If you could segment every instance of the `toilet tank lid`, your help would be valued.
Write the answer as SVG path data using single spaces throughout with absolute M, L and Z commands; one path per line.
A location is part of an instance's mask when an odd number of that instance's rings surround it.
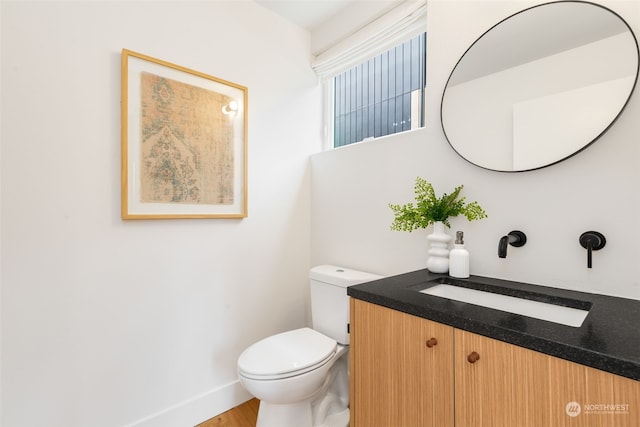
M 384 277 L 376 274 L 360 271 L 334 265 L 322 265 L 311 268 L 310 272 L 310 279 L 338 286 L 345 287 L 361 283 L 380 279 Z

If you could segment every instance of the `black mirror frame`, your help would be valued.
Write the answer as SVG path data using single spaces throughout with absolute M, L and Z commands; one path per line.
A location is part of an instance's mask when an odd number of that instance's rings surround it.
M 480 35 L 465 51 L 458 60 L 449 75 L 442 94 L 440 106 L 440 121 L 444 136 L 452 149 L 462 158 L 469 163 L 477 167 L 487 170 L 506 173 L 515 173 L 532 171 L 537 170 L 557 164 L 574 156 L 586 149 L 603 136 L 614 124 L 622 114 L 626 108 L 634 92 L 637 85 L 640 72 L 640 49 L 637 38 L 631 27 L 624 18 L 614 11 L 600 4 L 583 0 L 558 0 L 550 2 L 543 3 L 529 7 L 512 14 L 496 23 Z M 508 19 L 534 9 L 557 3 L 572 3 L 587 4 L 602 8 L 620 19 L 628 29 L 634 40 L 638 59 L 637 63 L 635 80 L 627 98 L 622 107 L 613 120 L 592 140 L 571 154 L 555 161 L 538 167 L 528 169 L 516 170 L 506 170 L 494 169 L 477 164 L 460 154 L 451 142 L 444 127 L 443 114 L 443 110 L 444 98 L 450 81 L 458 66 L 468 52 L 488 33 Z

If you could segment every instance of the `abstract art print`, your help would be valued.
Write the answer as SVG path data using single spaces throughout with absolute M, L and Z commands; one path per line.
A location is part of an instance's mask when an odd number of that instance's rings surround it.
M 247 216 L 247 117 L 246 113 L 248 96 L 246 87 L 144 55 L 124 49 L 122 53 L 122 219 L 222 218 L 242 218 Z

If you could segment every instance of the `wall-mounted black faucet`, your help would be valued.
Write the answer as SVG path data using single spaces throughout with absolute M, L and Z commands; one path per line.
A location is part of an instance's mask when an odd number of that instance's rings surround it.
M 524 245 L 527 240 L 526 236 L 522 231 L 515 230 L 508 233 L 508 235 L 502 237 L 499 241 L 498 250 L 498 254 L 499 258 L 506 258 L 507 254 L 507 248 L 509 244 L 515 247 L 520 247 Z
M 592 269 L 592 251 L 601 249 L 605 246 L 606 242 L 604 235 L 598 232 L 594 231 L 587 231 L 582 234 L 579 239 L 579 242 L 583 248 L 587 249 L 587 267 Z

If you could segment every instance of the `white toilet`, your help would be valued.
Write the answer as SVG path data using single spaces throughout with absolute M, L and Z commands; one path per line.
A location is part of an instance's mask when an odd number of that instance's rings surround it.
M 253 395 L 260 400 L 257 427 L 346 427 L 349 423 L 348 333 L 349 315 L 349 298 L 346 292 L 347 286 L 383 278 L 377 275 L 329 265 L 323 265 L 310 269 L 310 282 L 313 329 L 301 328 L 268 337 L 252 345 L 241 354 L 238 360 L 238 374 L 241 384 Z

